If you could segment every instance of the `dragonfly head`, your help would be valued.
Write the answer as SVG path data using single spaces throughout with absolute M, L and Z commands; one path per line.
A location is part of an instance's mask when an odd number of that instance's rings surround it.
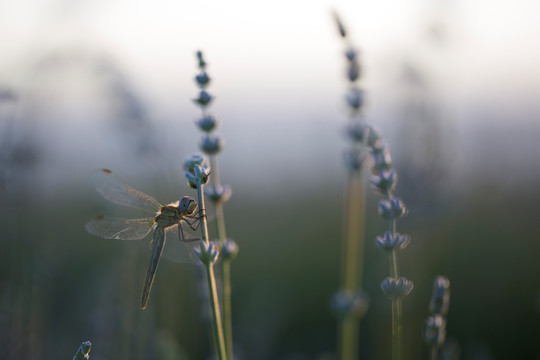
M 197 205 L 196 201 L 192 198 L 188 196 L 183 196 L 179 202 L 179 206 L 178 206 L 180 211 L 187 214 L 188 215 L 190 215 L 194 213 L 197 207 Z

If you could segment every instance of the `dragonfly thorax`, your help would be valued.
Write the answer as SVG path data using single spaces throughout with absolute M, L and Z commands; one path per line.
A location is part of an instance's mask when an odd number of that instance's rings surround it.
M 185 195 L 181 200 L 161 207 L 160 211 L 157 215 L 155 219 L 155 224 L 159 227 L 166 228 L 170 226 L 178 224 L 179 222 L 183 220 L 184 216 L 188 216 L 194 213 L 197 207 L 196 202 L 191 198 Z

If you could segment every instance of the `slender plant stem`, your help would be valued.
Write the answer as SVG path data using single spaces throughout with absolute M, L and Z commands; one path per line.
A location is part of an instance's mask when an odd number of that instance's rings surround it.
M 233 360 L 232 313 L 231 288 L 231 262 L 228 258 L 221 261 L 221 270 L 223 285 L 222 293 L 223 305 L 223 314 L 225 343 L 228 357 Z M 219 244 L 223 246 L 226 242 L 226 231 L 223 207 L 223 201 L 214 203 L 216 218 L 216 224 Z M 220 184 L 219 170 L 216 157 L 214 156 L 210 156 L 210 161 L 212 172 L 211 182 L 215 186 Z
M 365 239 L 364 225 L 365 219 L 365 188 L 363 185 L 362 167 L 359 171 L 350 171 L 346 193 L 346 202 L 344 222 L 344 238 L 342 248 L 341 290 L 352 294 L 356 293 L 361 287 L 362 279 L 364 243 Z M 338 325 L 338 347 L 339 359 L 344 360 L 354 360 L 358 359 L 358 342 L 359 318 L 353 314 L 349 314 L 342 318 Z
M 396 298 L 392 300 L 392 342 L 393 346 L 392 351 L 392 360 L 401 360 L 402 332 L 402 298 Z M 390 276 L 396 280 L 399 280 L 399 268 L 396 248 L 390 254 Z M 395 236 L 396 232 L 396 219 L 391 219 L 389 226 L 389 230 L 392 236 Z M 388 199 L 391 199 L 391 193 L 387 194 Z
M 210 296 L 210 301 L 213 317 L 213 323 L 214 339 L 216 343 L 216 351 L 220 360 L 226 360 L 228 359 L 225 346 L 221 314 L 219 304 L 217 289 L 213 267 L 213 263 L 207 262 L 205 265 Z M 204 198 L 203 185 L 201 184 L 197 187 L 197 191 L 199 206 L 199 213 L 201 224 L 200 224 L 202 240 L 208 248 L 209 243 L 208 230 Z
M 439 347 L 438 345 L 431 345 L 430 348 L 430 360 L 436 360 L 438 359 L 438 355 Z
M 392 358 L 394 360 L 399 360 L 401 357 L 401 349 L 402 317 L 402 300 L 403 299 L 399 298 L 392 301 L 392 345 L 393 343 Z

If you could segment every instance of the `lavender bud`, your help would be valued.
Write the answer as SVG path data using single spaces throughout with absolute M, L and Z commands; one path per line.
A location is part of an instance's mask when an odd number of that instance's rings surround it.
M 387 195 L 394 191 L 397 183 L 397 176 L 396 172 L 392 169 L 380 172 L 378 175 L 371 176 L 370 180 L 370 184 L 374 192 L 378 194 L 386 196 Z
M 186 171 L 185 176 L 188 181 L 188 185 L 192 188 L 196 189 L 199 185 L 203 185 L 208 182 L 208 178 L 210 174 L 210 169 L 208 165 L 205 157 L 200 154 L 196 153 L 189 158 L 184 162 L 184 168 Z
M 330 305 L 335 314 L 339 317 L 344 317 L 350 315 L 359 318 L 365 315 L 368 309 L 369 303 L 369 299 L 366 293 L 360 292 L 353 294 L 344 291 L 340 291 L 333 295 L 330 301 Z
M 209 155 L 214 155 L 218 153 L 222 150 L 224 142 L 223 141 L 221 137 L 216 135 L 215 136 L 211 135 L 203 135 L 200 145 L 201 150 L 206 154 Z
M 392 235 L 390 232 L 386 232 L 382 237 L 378 236 L 376 239 L 376 244 L 383 250 L 390 253 L 395 250 L 404 249 L 408 245 L 410 241 L 410 237 L 407 235 L 402 235 L 397 233 Z
M 374 160 L 374 164 L 372 168 L 372 173 L 375 175 L 380 173 L 383 171 L 387 171 L 391 169 L 392 163 L 390 152 L 386 146 L 379 148 L 372 148 L 372 156 Z
M 201 52 L 200 50 L 196 52 L 196 54 L 198 61 L 198 65 L 201 70 L 205 69 L 206 65 L 206 62 L 204 61 L 202 51 Z
M 359 63 L 355 60 L 351 60 L 353 61 L 349 61 L 349 66 L 347 71 L 347 75 L 348 79 L 352 82 L 354 82 L 359 78 L 360 74 L 360 67 Z
M 384 294 L 391 300 L 393 300 L 407 296 L 413 289 L 413 282 L 401 276 L 398 280 L 388 277 L 381 283 L 381 288 Z
M 345 38 L 347 33 L 346 34 L 346 30 L 341 20 L 337 14 L 338 13 L 333 13 L 334 19 L 338 28 L 339 33 L 341 37 Z
M 204 71 L 200 74 L 195 76 L 195 79 L 200 88 L 205 88 L 209 84 L 211 79 L 205 71 Z
M 196 165 L 203 166 L 208 166 L 208 162 L 207 158 L 203 155 L 199 153 L 194 153 L 189 157 L 185 159 L 183 166 L 184 170 L 188 172 L 193 173 L 195 172 L 195 167 Z
M 223 186 L 219 185 L 212 185 L 205 187 L 205 195 L 213 202 L 217 204 L 218 203 L 224 203 L 224 202 L 228 201 L 232 194 L 232 190 L 231 190 L 230 186 L 226 185 Z
M 199 94 L 199 97 L 195 99 L 192 100 L 201 106 L 202 108 L 206 107 L 213 99 L 213 97 L 208 93 L 204 90 L 201 90 Z
M 352 122 L 346 127 L 345 132 L 348 137 L 354 142 L 359 143 L 363 142 L 367 132 L 369 131 L 369 126 L 363 123 L 357 121 L 353 121 L 355 122 Z
M 357 50 L 351 47 L 350 48 L 346 50 L 345 54 L 346 58 L 350 61 L 352 61 L 356 60 L 357 54 Z
M 424 337 L 426 342 L 431 345 L 441 345 L 444 343 L 446 334 L 446 320 L 442 316 L 438 315 L 433 315 L 435 316 L 431 316 L 426 320 L 424 328 Z
M 348 102 L 349 106 L 355 110 L 359 110 L 362 106 L 364 102 L 365 95 L 363 90 L 353 87 L 346 96 L 347 104 Z
M 199 247 L 193 249 L 193 252 L 198 259 L 205 265 L 210 265 L 216 262 L 219 256 L 219 251 L 217 246 L 212 242 L 207 245 L 205 242 L 201 241 Z
M 376 149 L 381 147 L 382 145 L 382 139 L 379 133 L 374 127 L 370 127 L 370 130 L 368 134 L 367 142 L 367 146 L 372 149 Z
M 360 169 L 366 157 L 364 152 L 361 150 L 353 148 L 354 149 L 345 150 L 344 153 L 344 159 L 346 167 L 351 171 L 356 171 Z
M 437 276 L 434 281 L 432 297 L 430 303 L 430 313 L 433 314 L 445 315 L 448 311 L 450 298 L 450 283 L 449 279 L 443 276 Z
M 234 259 L 237 255 L 239 251 L 239 249 L 236 243 L 231 239 L 227 239 L 225 243 L 225 244 L 222 245 L 221 249 L 222 257 L 223 261 L 230 261 Z
M 378 212 L 379 210 L 379 215 L 385 219 L 390 220 L 396 219 L 404 216 L 407 214 L 408 210 L 403 202 L 400 198 L 393 198 L 389 200 L 383 200 L 379 201 Z
M 195 121 L 196 125 L 203 131 L 209 133 L 210 132 L 217 127 L 218 123 L 218 120 L 212 115 L 206 115 L 199 119 Z
M 72 360 L 85 360 L 89 359 L 89 354 L 92 345 L 90 341 L 86 341 L 81 344 Z

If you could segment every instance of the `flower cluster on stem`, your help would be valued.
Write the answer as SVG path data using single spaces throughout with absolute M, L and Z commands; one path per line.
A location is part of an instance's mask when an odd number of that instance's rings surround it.
M 232 192 L 230 186 L 221 184 L 217 156 L 223 150 L 224 144 L 223 138 L 215 133 L 215 130 L 218 126 L 218 121 L 215 116 L 208 112 L 209 107 L 214 98 L 208 91 L 211 80 L 207 72 L 207 63 L 204 58 L 202 51 L 197 51 L 196 55 L 198 64 L 199 72 L 195 77 L 195 81 L 199 89 L 199 97 L 193 100 L 202 110 L 201 117 L 195 121 L 196 125 L 204 133 L 199 144 L 201 151 L 209 157 L 212 174 L 209 185 L 205 189 L 205 194 L 213 204 L 216 216 L 217 237 L 222 256 L 221 257 L 220 267 L 223 283 L 221 298 L 223 299 L 223 316 L 225 341 L 228 358 L 233 359 L 232 320 L 231 289 L 231 283 L 230 266 L 231 262 L 236 256 L 238 252 L 238 246 L 233 240 L 227 238 L 223 206 L 225 202 L 229 200 Z
M 402 299 L 413 290 L 413 282 L 400 275 L 398 257 L 398 252 L 406 247 L 410 243 L 409 235 L 399 234 L 396 229 L 397 220 L 407 214 L 408 210 L 403 201 L 394 195 L 398 179 L 396 171 L 392 167 L 392 163 L 389 148 L 377 131 L 371 126 L 366 136 L 367 142 L 373 161 L 370 185 L 373 191 L 377 194 L 383 196 L 378 205 L 378 212 L 381 217 L 388 222 L 388 229 L 383 235 L 376 238 L 376 245 L 389 255 L 390 274 L 381 284 L 382 292 L 392 301 L 392 330 L 393 348 L 392 352 L 394 360 L 400 359 L 401 355 L 402 317 Z
M 399 234 L 396 230 L 397 220 L 407 214 L 408 210 L 403 201 L 394 195 L 398 179 L 396 171 L 392 167 L 392 161 L 389 148 L 380 135 L 373 127 L 368 127 L 367 142 L 373 161 L 373 165 L 371 169 L 372 175 L 369 181 L 372 189 L 377 194 L 383 196 L 378 205 L 379 215 L 388 222 L 388 229 L 382 236 L 378 236 L 375 241 L 378 247 L 389 255 L 390 262 L 390 275 L 381 284 L 382 291 L 392 302 L 392 358 L 396 360 L 401 358 L 401 338 L 403 322 L 402 315 L 402 300 L 413 290 L 413 282 L 400 275 L 398 257 L 398 252 L 406 247 L 410 241 L 410 236 Z
M 73 360 L 87 360 L 90 358 L 89 354 L 92 345 L 90 341 L 86 341 L 81 344 L 73 358 Z
M 345 76 L 347 80 L 348 88 L 345 98 L 349 116 L 349 120 L 346 128 L 347 142 L 347 147 L 343 154 L 348 176 L 345 197 L 345 203 L 343 229 L 340 290 L 333 295 L 331 306 L 338 319 L 338 359 L 343 360 L 358 359 L 358 341 L 359 321 L 368 310 L 368 297 L 362 290 L 363 257 L 365 238 L 365 229 L 364 225 L 365 217 L 365 165 L 364 161 L 368 152 L 365 144 L 366 140 L 365 131 L 366 126 L 363 114 L 364 92 L 360 86 L 361 67 L 358 52 L 352 44 L 350 40 L 345 27 L 338 16 L 334 13 L 334 19 L 337 25 L 339 34 L 345 44 L 344 52 L 346 64 Z
M 429 309 L 430 315 L 425 322 L 424 331 L 424 338 L 430 349 L 430 360 L 437 360 L 440 346 L 444 343 L 446 335 L 446 321 L 445 317 L 448 311 L 450 298 L 450 283 L 449 279 L 443 276 L 437 276 L 434 281 L 432 296 L 430 302 Z
M 201 242 L 198 249 L 195 249 L 194 252 L 204 266 L 206 271 L 209 294 L 210 305 L 212 313 L 212 322 L 217 355 L 220 360 L 224 360 L 229 359 L 226 352 L 221 313 L 213 265 L 217 260 L 219 256 L 219 249 L 209 240 L 204 191 L 204 187 L 208 182 L 210 174 L 210 170 L 205 157 L 199 154 L 195 154 L 184 162 L 185 175 L 189 186 L 197 190 L 197 194 L 199 209 L 199 226 L 201 233 Z

